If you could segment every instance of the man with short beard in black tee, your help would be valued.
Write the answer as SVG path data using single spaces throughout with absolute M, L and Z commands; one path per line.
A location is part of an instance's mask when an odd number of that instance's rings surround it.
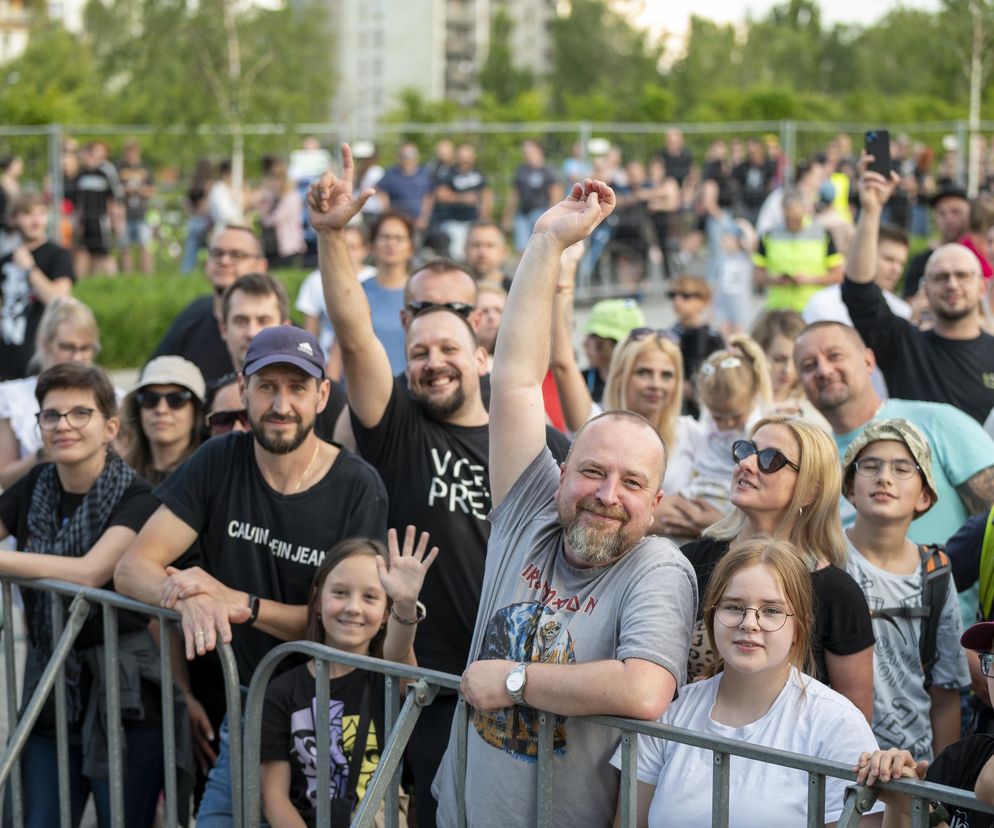
M 465 667 L 481 593 L 491 506 L 488 465 L 489 417 L 480 392 L 480 379 L 487 371 L 487 353 L 477 345 L 474 329 L 459 309 L 437 303 L 415 310 L 406 331 L 408 393 L 401 381 L 394 378 L 385 350 L 374 334 L 368 304 L 357 279 L 345 244 L 344 229 L 371 193 L 354 198 L 352 153 L 343 145 L 343 177 L 328 172 L 312 187 L 309 197 L 311 223 L 317 233 L 319 260 L 327 307 L 342 353 L 353 429 L 360 453 L 378 469 L 389 494 L 388 526 L 403 527 L 411 523 L 428 532 L 440 551 L 440 563 L 429 572 L 420 595 L 429 612 L 416 637 L 415 651 L 420 666 L 459 674 Z M 419 826 L 434 825 L 434 800 L 429 789 L 445 748 L 457 697 L 440 693 L 431 706 L 423 710 L 406 755 L 415 781 Z

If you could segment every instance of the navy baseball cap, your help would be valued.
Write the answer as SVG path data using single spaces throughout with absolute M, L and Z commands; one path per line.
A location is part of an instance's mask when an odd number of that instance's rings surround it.
M 245 376 L 250 376 L 266 366 L 277 364 L 287 364 L 298 368 L 315 378 L 324 379 L 325 356 L 319 342 L 313 335 L 302 329 L 291 325 L 279 325 L 264 329 L 253 337 L 247 350 L 244 369 Z

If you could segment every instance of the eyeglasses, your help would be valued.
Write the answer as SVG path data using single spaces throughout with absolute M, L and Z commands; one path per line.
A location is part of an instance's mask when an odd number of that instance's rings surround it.
M 774 632 L 780 630 L 785 624 L 788 617 L 792 617 L 795 613 L 790 613 L 779 607 L 771 605 L 762 606 L 758 608 L 747 607 L 733 602 L 723 602 L 716 607 L 715 618 L 724 626 L 732 628 L 741 626 L 744 622 L 748 612 L 754 612 L 760 629 L 767 632 Z
M 440 303 L 425 301 L 415 301 L 407 304 L 406 308 L 411 314 L 416 316 L 426 310 L 438 308 L 444 308 L 454 312 L 467 320 L 475 309 L 473 305 L 461 302 L 452 302 Z
M 866 457 L 855 460 L 854 465 L 857 473 L 864 477 L 871 478 L 878 476 L 885 466 L 889 466 L 894 478 L 905 480 L 914 477 L 920 470 L 920 466 L 913 461 L 901 458 L 890 460 L 885 460 L 874 457 Z
M 239 410 L 216 411 L 207 415 L 206 420 L 206 424 L 214 436 L 230 432 L 238 422 L 244 428 L 248 428 L 248 415 L 245 409 Z
M 949 281 L 954 278 L 958 281 L 964 282 L 970 281 L 981 274 L 974 271 L 937 271 L 927 275 L 927 281 L 935 283 L 944 283 Z
M 772 474 L 778 472 L 786 465 L 799 472 L 799 466 L 788 459 L 779 449 L 773 448 L 758 450 L 755 444 L 748 440 L 736 440 L 732 446 L 732 456 L 735 463 L 740 464 L 749 457 L 755 455 L 759 471 L 765 474 Z
M 167 405 L 170 409 L 177 410 L 182 408 L 193 396 L 191 391 L 185 390 L 162 393 L 142 390 L 136 393 L 136 400 L 141 407 L 149 410 L 157 408 L 161 400 L 165 399 Z
M 994 653 L 988 652 L 978 652 L 980 668 L 980 670 L 985 677 L 991 677 L 992 666 L 994 666 Z
M 73 408 L 66 412 L 60 412 L 55 409 L 44 409 L 36 414 L 36 419 L 41 430 L 48 432 L 55 431 L 64 417 L 71 428 L 79 430 L 87 425 L 96 409 L 82 406 Z
M 257 259 L 262 257 L 258 254 L 253 252 L 249 252 L 241 250 L 236 250 L 217 248 L 210 248 L 208 252 L 210 258 L 220 260 L 227 256 L 234 261 L 238 262 L 250 259 Z
M 678 298 L 686 300 L 698 299 L 702 299 L 704 298 L 702 294 L 696 292 L 686 291 L 670 291 L 666 293 L 670 300 Z
M 641 341 L 653 336 L 673 342 L 679 342 L 679 338 L 673 331 L 665 329 L 656 329 L 648 327 L 638 327 L 631 330 L 627 336 L 630 341 Z
M 81 345 L 77 345 L 73 343 L 61 341 L 57 341 L 54 346 L 58 351 L 69 356 L 73 357 L 77 354 L 85 356 L 94 354 L 99 350 L 99 346 L 93 343 L 89 343 Z

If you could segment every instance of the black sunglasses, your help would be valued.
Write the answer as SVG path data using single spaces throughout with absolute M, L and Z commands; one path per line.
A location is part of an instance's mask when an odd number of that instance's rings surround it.
M 229 431 L 234 428 L 236 423 L 240 423 L 244 428 L 248 428 L 248 418 L 246 409 L 236 410 L 218 411 L 210 413 L 206 417 L 206 424 L 209 429 L 220 431 Z
M 170 409 L 176 410 L 180 409 L 188 402 L 192 399 L 192 392 L 188 390 L 174 391 L 163 394 L 158 392 L 142 390 L 136 393 L 136 400 L 141 407 L 147 409 L 154 409 L 158 406 L 160 401 L 164 399 Z
M 670 300 L 672 300 L 678 297 L 685 300 L 700 299 L 704 298 L 702 294 L 696 292 L 684 291 L 670 291 L 666 294 Z
M 440 303 L 425 301 L 415 301 L 407 304 L 406 309 L 413 315 L 417 315 L 426 310 L 438 308 L 445 308 L 459 315 L 464 319 L 468 319 L 471 314 L 475 309 L 473 305 L 461 302 L 452 302 Z
M 739 464 L 752 455 L 756 456 L 758 470 L 765 474 L 772 474 L 778 472 L 786 465 L 799 472 L 799 466 L 788 459 L 779 449 L 771 448 L 759 450 L 751 440 L 736 440 L 732 446 L 732 456 L 735 463 Z

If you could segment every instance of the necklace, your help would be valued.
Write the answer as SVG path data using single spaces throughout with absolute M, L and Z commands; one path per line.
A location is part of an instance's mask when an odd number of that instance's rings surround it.
M 308 465 L 298 481 L 296 486 L 291 494 L 296 494 L 299 490 L 311 469 L 318 455 L 320 447 L 320 439 L 315 447 L 315 451 Z

